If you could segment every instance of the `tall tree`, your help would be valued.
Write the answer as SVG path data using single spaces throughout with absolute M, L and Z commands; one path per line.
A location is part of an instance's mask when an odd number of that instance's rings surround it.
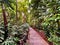
M 13 9 L 11 5 L 9 0 L 2 0 L 0 1 L 1 5 L 2 11 L 4 23 L 4 33 L 5 31 L 4 36 L 4 40 L 2 41 L 5 41 L 7 39 L 8 35 L 8 24 L 6 16 L 6 13 L 5 4 L 12 8 Z
M 17 2 L 17 0 L 16 1 L 16 22 L 18 19 L 17 8 L 18 7 Z
M 3 2 L 2 4 L 2 10 L 4 21 L 4 27 L 5 33 L 4 40 L 7 38 L 8 34 L 7 23 L 8 25 L 7 20 L 5 11 L 5 7 Z

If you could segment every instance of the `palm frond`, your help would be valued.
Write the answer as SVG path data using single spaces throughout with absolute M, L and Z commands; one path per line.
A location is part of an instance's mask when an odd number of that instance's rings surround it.
M 3 0 L 4 3 L 9 7 L 14 10 L 14 9 L 11 4 L 11 1 L 7 0 Z

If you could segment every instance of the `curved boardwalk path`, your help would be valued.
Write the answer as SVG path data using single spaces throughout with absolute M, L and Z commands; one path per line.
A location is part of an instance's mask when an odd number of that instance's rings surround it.
M 29 45 L 49 45 L 38 33 L 37 31 L 30 27 L 29 30 L 28 39 Z

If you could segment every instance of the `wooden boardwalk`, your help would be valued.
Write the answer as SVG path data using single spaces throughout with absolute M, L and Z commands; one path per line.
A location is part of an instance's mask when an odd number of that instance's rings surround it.
M 28 40 L 29 45 L 49 45 L 38 33 L 37 31 L 30 27 L 29 29 Z

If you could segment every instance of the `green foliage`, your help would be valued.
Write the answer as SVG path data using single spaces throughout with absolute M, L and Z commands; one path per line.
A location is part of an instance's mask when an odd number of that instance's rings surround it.
M 11 39 L 7 39 L 4 43 L 3 41 L 2 45 L 16 45 L 16 43 L 12 40 L 14 39 L 9 38 Z
M 15 1 L 11 0 L 13 1 L 9 0 L 0 0 L 0 3 L 4 3 L 5 4 L 12 9 L 14 9 L 11 4 L 11 3 L 15 4 Z
M 59 20 L 60 20 L 60 6 L 59 5 L 60 5 L 60 1 L 59 0 L 32 0 L 30 6 L 33 10 L 31 10 L 31 13 L 33 13 L 34 17 L 36 17 L 36 19 L 39 19 L 38 24 L 37 26 L 41 26 L 39 27 L 39 31 L 41 28 L 40 27 L 43 27 L 44 31 L 46 32 L 46 35 L 48 36 L 48 39 L 51 39 L 52 42 L 54 42 L 54 45 L 59 45 L 58 43 L 55 42 L 56 41 L 58 42 L 58 40 L 57 39 L 58 39 L 58 36 L 56 35 L 56 32 L 59 32 L 59 30 L 60 30 L 59 27 L 60 27 L 60 21 Z M 56 36 L 57 38 L 55 39 L 55 37 L 54 36 Z M 41 21 L 41 19 L 44 19 Z M 50 38 L 52 36 L 53 38 Z M 54 41 L 52 41 L 53 39 Z M 40 17 L 42 17 L 40 18 Z M 53 34 L 51 35 L 51 34 Z M 55 35 L 53 36 L 53 35 Z M 35 22 L 36 23 L 36 22 Z M 48 35 L 47 34 L 48 34 Z
M 31 2 L 28 1 L 30 0 L 24 0 L 20 1 L 22 0 L 17 0 L 17 3 L 16 2 L 16 0 L 4 0 L 0 0 L 0 3 L 2 3 L 2 1 L 4 2 L 6 8 L 6 12 L 7 16 L 6 14 L 8 22 L 8 26 L 9 36 L 12 36 L 16 42 L 17 40 L 18 42 L 19 38 L 18 37 L 14 37 L 15 34 L 22 34 L 27 30 L 30 24 L 30 26 L 33 26 L 39 29 L 39 30 L 43 29 L 45 31 L 49 41 L 51 41 L 55 44 L 53 45 L 60 45 L 58 44 L 60 40 L 60 36 L 59 38 L 56 34 L 56 32 L 59 32 L 60 31 L 59 26 L 60 28 L 60 0 L 31 0 Z M 1 27 L 4 27 L 3 22 L 3 18 L 1 12 L 2 14 L 2 10 L 0 6 L 0 23 Z M 12 42 L 12 43 L 11 42 L 9 39 L 7 40 L 3 43 L 7 43 L 5 44 L 9 45 L 7 44 L 14 45 L 16 44 L 12 44 L 13 43 L 16 43 L 12 41 L 14 40 L 12 39 L 11 38 Z M 17 14 L 18 20 L 16 20 L 16 6 L 17 4 Z M 27 25 L 26 22 L 28 23 L 29 25 Z M 27 19 L 24 18 L 25 16 L 26 18 Z M 27 21 L 25 22 L 23 21 Z

